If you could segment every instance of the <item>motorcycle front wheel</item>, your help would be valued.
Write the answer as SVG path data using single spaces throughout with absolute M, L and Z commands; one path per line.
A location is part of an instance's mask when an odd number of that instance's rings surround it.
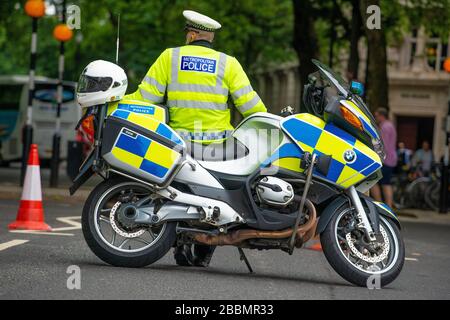
M 176 222 L 165 223 L 157 226 L 146 226 L 134 224 L 127 219 L 125 211 L 119 215 L 122 206 L 138 203 L 142 199 L 147 198 L 151 193 L 147 186 L 137 182 L 115 177 L 106 180 L 96 186 L 89 196 L 84 206 L 82 216 L 82 228 L 84 237 L 89 247 L 96 256 L 110 265 L 122 267 L 144 267 L 157 261 L 167 253 L 176 241 Z
M 385 286 L 395 280 L 401 272 L 404 263 L 405 255 L 404 243 L 399 230 L 395 222 L 380 215 L 380 232 L 376 237 L 376 241 L 372 242 L 367 241 L 363 231 L 356 228 L 356 214 L 354 209 L 344 206 L 337 210 L 337 211 L 321 235 L 321 243 L 325 257 L 336 272 L 346 280 L 358 286 L 372 288 L 378 285 L 381 287 Z

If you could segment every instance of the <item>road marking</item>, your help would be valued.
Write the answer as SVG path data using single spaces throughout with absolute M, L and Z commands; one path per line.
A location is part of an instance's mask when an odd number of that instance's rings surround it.
M 414 258 L 405 257 L 405 261 L 418 261 L 418 259 Z
M 74 234 L 68 233 L 63 233 L 43 231 L 24 230 L 12 230 L 9 232 L 14 233 L 26 234 L 45 235 L 64 236 L 74 236 Z
M 413 253 L 410 255 L 417 256 L 421 256 L 421 254 L 419 253 Z
M 71 225 L 71 227 L 67 227 L 55 228 L 51 229 L 54 231 L 60 231 L 77 230 L 82 228 L 81 223 L 73 220 L 79 220 L 82 218 L 79 216 L 74 216 L 70 217 L 67 217 L 57 218 L 58 221 Z
M 71 227 L 68 227 L 52 228 L 52 231 L 48 232 L 44 231 L 26 230 L 10 230 L 10 232 L 15 233 L 28 234 L 43 235 L 66 236 L 74 236 L 74 234 L 70 233 L 63 233 L 58 231 L 62 231 L 77 230 L 82 228 L 81 223 L 73 220 L 80 220 L 82 216 L 72 216 L 70 217 L 60 217 L 56 219 L 56 220 L 69 225 Z
M 4 243 L 0 244 L 0 251 L 2 251 L 12 247 L 20 245 L 28 242 L 30 240 L 14 240 Z

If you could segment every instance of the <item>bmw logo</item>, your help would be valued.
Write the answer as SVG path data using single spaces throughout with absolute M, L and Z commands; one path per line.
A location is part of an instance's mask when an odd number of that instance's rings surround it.
M 357 157 L 355 151 L 351 150 L 347 150 L 346 152 L 345 150 L 343 157 L 345 161 L 345 162 L 350 163 L 350 164 L 355 162 Z

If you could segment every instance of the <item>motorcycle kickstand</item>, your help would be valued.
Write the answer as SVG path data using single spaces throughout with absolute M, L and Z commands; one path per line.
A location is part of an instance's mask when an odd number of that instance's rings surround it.
M 240 256 L 240 260 L 245 262 L 246 265 L 250 273 L 253 273 L 253 270 L 244 252 L 242 248 L 238 247 L 238 249 Z

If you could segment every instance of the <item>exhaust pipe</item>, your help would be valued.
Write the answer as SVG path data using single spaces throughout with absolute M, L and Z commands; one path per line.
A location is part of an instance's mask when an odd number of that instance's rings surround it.
M 198 233 L 193 236 L 193 240 L 199 243 L 212 246 L 222 246 L 229 245 L 236 246 L 249 239 L 263 238 L 268 239 L 283 239 L 288 238 L 292 235 L 293 229 L 289 228 L 281 231 L 265 231 L 250 229 L 243 229 L 230 232 L 229 234 L 213 235 L 202 233 Z M 314 236 L 315 231 L 317 224 L 317 218 L 316 209 L 310 200 L 306 200 L 305 204 L 309 212 L 309 220 L 305 224 L 298 227 L 296 239 L 297 237 L 296 245 L 300 246 Z

